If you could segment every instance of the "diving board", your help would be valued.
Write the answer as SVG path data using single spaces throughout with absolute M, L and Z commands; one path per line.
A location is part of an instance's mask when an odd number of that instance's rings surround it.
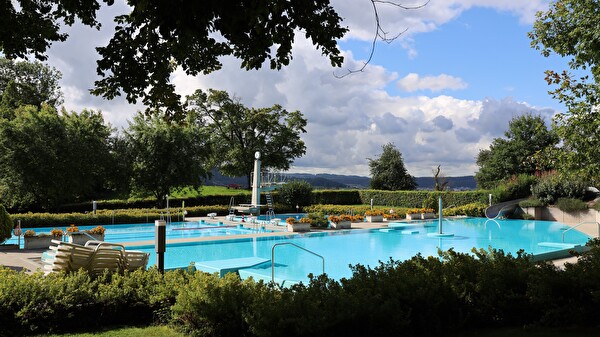
M 210 273 L 218 272 L 220 277 L 223 277 L 226 273 L 233 272 L 237 273 L 240 269 L 253 267 L 262 264 L 266 262 L 270 262 L 270 259 L 268 259 L 257 257 L 247 257 L 243 258 L 238 258 L 218 260 L 208 261 L 195 262 L 194 265 L 196 269 L 202 271 Z

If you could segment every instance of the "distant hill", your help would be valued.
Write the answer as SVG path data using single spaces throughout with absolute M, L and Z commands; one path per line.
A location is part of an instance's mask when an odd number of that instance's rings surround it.
M 472 190 L 476 189 L 476 182 L 473 176 L 460 176 L 458 177 L 445 177 L 448 182 L 448 186 L 450 190 Z M 433 190 L 435 185 L 434 182 L 433 177 L 417 177 L 416 180 L 419 189 L 428 190 Z
M 329 189 L 343 189 L 347 188 L 360 189 L 367 189 L 370 185 L 370 178 L 362 176 L 350 175 L 322 174 L 294 173 L 284 174 L 287 180 L 302 180 L 311 184 L 314 188 Z M 225 186 L 231 184 L 237 184 L 247 188 L 247 182 L 245 177 L 237 177 L 233 178 L 224 176 L 217 171 L 213 171 L 213 177 L 205 182 L 206 185 L 212 185 Z M 476 189 L 476 183 L 473 176 L 461 176 L 459 177 L 446 177 L 449 183 L 450 190 L 471 190 Z M 434 188 L 434 182 L 432 177 L 415 177 L 419 189 L 430 190 Z

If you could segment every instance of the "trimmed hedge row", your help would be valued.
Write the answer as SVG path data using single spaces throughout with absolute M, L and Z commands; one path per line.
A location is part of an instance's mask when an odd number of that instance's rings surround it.
M 445 204 L 458 206 L 476 202 L 487 202 L 489 191 L 481 190 L 475 191 L 453 192 L 418 191 L 393 191 L 371 190 L 313 190 L 311 196 L 311 204 L 326 204 L 347 205 L 370 204 L 370 200 L 373 199 L 374 205 L 404 207 L 411 208 L 422 207 L 423 201 L 428 198 L 442 196 Z M 111 200 L 103 200 L 97 201 L 97 208 L 110 210 L 125 209 L 150 209 L 156 207 L 156 199 L 147 199 Z M 203 196 L 192 198 L 175 198 L 168 200 L 172 208 L 181 207 L 184 201 L 186 207 L 190 207 L 206 205 L 229 205 L 232 196 L 226 195 L 222 196 Z M 92 202 L 62 205 L 58 211 L 63 212 L 83 213 L 92 211 Z M 246 194 L 233 195 L 236 204 L 243 203 L 249 200 L 250 196 Z M 277 191 L 273 191 L 273 197 L 276 202 L 281 202 Z
M 67 226 L 71 224 L 82 225 L 101 225 L 112 224 L 141 223 L 152 222 L 166 215 L 166 209 L 132 209 L 128 210 L 98 210 L 96 214 L 90 213 L 30 213 L 12 214 L 11 218 L 15 224 L 17 220 L 21 220 L 21 226 L 30 228 L 60 226 Z M 224 215 L 228 213 L 228 207 L 221 205 L 214 205 L 210 206 L 206 206 L 186 207 L 187 217 L 206 216 L 206 214 L 215 212 L 220 215 Z M 177 208 L 171 208 L 169 212 L 173 220 L 181 219 L 183 218 L 181 209 Z
M 557 327 L 596 326 L 600 307 L 600 241 L 595 240 L 587 244 L 592 248 L 574 264 L 567 264 L 563 271 L 550 264 L 534 262 L 528 254 L 507 255 L 500 251 L 474 251 L 474 255 L 448 251 L 437 257 L 416 256 L 406 261 L 389 261 L 374 267 L 354 266 L 352 278 L 335 281 L 324 275 L 311 279 L 309 285 L 298 285 L 288 289 L 280 289 L 273 285 L 250 280 L 242 281 L 233 273 L 223 278 L 199 272 L 173 271 L 161 275 L 156 269 L 116 275 L 106 275 L 93 279 L 83 272 L 68 275 L 54 274 L 44 277 L 41 273 L 30 275 L 0 268 L 0 325 L 5 335 L 41 334 L 51 332 L 63 332 L 124 324 L 131 325 L 170 322 L 187 334 L 198 336 L 393 336 L 442 336 L 479 328 L 516 327 L 536 325 Z
M 200 196 L 192 198 L 169 198 L 169 204 L 172 208 L 181 207 L 184 201 L 186 207 L 213 205 L 229 205 L 232 196 L 237 203 L 243 203 L 250 200 L 250 195 L 246 194 L 233 195 L 235 196 L 227 195 L 205 196 Z M 97 209 L 117 210 L 120 209 L 151 209 L 157 206 L 156 198 L 147 198 L 145 199 L 111 200 L 97 200 Z M 92 201 L 73 204 L 63 205 L 59 208 L 59 212 L 79 212 L 83 213 L 92 211 Z

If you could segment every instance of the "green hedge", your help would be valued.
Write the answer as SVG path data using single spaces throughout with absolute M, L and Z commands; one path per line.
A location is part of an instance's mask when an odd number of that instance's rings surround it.
M 184 202 L 186 207 L 213 205 L 229 205 L 232 197 L 233 197 L 236 204 L 249 202 L 251 197 L 247 194 L 233 195 L 235 196 L 228 195 L 206 196 L 202 196 L 191 198 L 170 198 L 169 203 L 170 207 L 181 207 Z M 97 200 L 97 208 L 100 209 L 114 210 L 121 209 L 149 209 L 157 207 L 156 199 L 152 198 L 140 199 L 135 199 L 121 200 Z M 59 208 L 59 212 L 78 212 L 83 213 L 92 211 L 92 201 L 80 203 L 63 205 Z
M 559 269 L 548 263 L 535 263 L 528 254 L 507 255 L 500 251 L 474 251 L 474 255 L 449 251 L 435 257 L 416 256 L 406 261 L 389 261 L 370 268 L 358 265 L 352 268 L 352 277 L 336 281 L 324 275 L 311 279 L 309 284 L 283 289 L 262 282 L 242 281 L 233 273 L 223 278 L 199 272 L 171 271 L 162 274 L 154 269 L 118 275 L 104 275 L 94 279 L 82 272 L 70 274 L 32 275 L 0 268 L 0 326 L 5 335 L 60 333 L 126 324 L 131 325 L 169 322 L 191 336 L 436 336 L 459 335 L 473 329 L 534 326 L 571 327 L 596 327 L 600 308 L 600 241 L 594 240 L 578 262 Z
M 166 215 L 166 209 L 131 209 L 127 210 L 98 210 L 96 214 L 88 213 L 30 213 L 12 214 L 11 218 L 15 224 L 17 220 L 21 220 L 21 226 L 34 228 L 39 227 L 66 226 L 71 224 L 82 225 L 101 225 L 112 224 L 141 223 L 152 222 Z M 214 212 L 220 215 L 224 215 L 228 213 L 228 207 L 221 205 L 206 206 L 186 207 L 187 217 L 205 216 L 209 213 Z M 173 220 L 177 221 L 182 218 L 182 212 L 180 208 L 171 208 L 169 212 Z
M 359 204 L 370 205 L 371 199 L 373 199 L 373 204 L 379 206 L 392 206 L 410 208 L 419 208 L 423 206 L 424 199 L 433 198 L 437 201 L 438 196 L 442 196 L 444 207 L 453 205 L 458 206 L 477 202 L 486 203 L 490 192 L 485 190 L 456 192 L 415 191 L 393 191 L 371 190 L 321 190 L 317 191 L 313 191 L 313 204 L 357 205 Z
M 370 205 L 371 198 L 376 206 L 391 206 L 413 208 L 423 206 L 423 201 L 432 197 L 436 199 L 441 194 L 445 205 L 453 205 L 458 206 L 476 202 L 487 202 L 490 191 L 481 190 L 475 191 L 453 192 L 414 191 L 353 190 L 316 190 L 311 192 L 311 204 L 357 205 L 361 204 Z M 151 209 L 156 207 L 156 200 L 152 198 L 146 199 L 112 200 L 97 200 L 97 208 L 108 210 L 133 209 Z M 172 208 L 181 207 L 184 202 L 186 207 L 213 205 L 229 205 L 232 196 L 226 195 L 219 196 L 202 196 L 191 198 L 173 198 L 168 201 Z M 58 211 L 64 213 L 83 213 L 92 211 L 92 202 L 62 205 Z M 283 205 L 283 200 L 279 196 L 277 191 L 272 191 L 273 198 L 281 212 L 295 211 L 294 205 Z M 249 202 L 250 196 L 246 194 L 233 195 L 235 204 Z

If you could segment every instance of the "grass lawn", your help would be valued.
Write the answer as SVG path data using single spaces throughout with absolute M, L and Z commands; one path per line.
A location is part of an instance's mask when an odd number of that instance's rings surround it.
M 246 195 L 251 195 L 251 191 L 243 189 L 228 188 L 224 186 L 202 186 L 199 191 L 190 187 L 186 187 L 172 193 L 171 196 L 177 198 L 191 198 L 201 196 L 228 195 L 232 195 L 232 196 L 241 194 Z
M 468 332 L 449 336 L 458 337 L 547 337 L 578 337 L 599 336 L 599 329 L 587 328 L 558 328 L 554 329 L 548 328 L 503 328 L 505 329 L 484 330 Z M 186 336 L 167 326 L 153 326 L 149 327 L 126 327 L 110 329 L 111 330 L 74 334 L 52 335 L 43 335 L 46 336 L 62 336 L 89 337 L 93 336 L 98 337 L 181 337 Z
M 64 334 L 42 335 L 45 336 L 66 336 L 89 337 L 93 336 L 98 337 L 183 337 L 184 335 L 167 326 L 153 326 L 149 327 L 128 327 L 112 328 L 102 331 L 89 332 L 83 333 Z

